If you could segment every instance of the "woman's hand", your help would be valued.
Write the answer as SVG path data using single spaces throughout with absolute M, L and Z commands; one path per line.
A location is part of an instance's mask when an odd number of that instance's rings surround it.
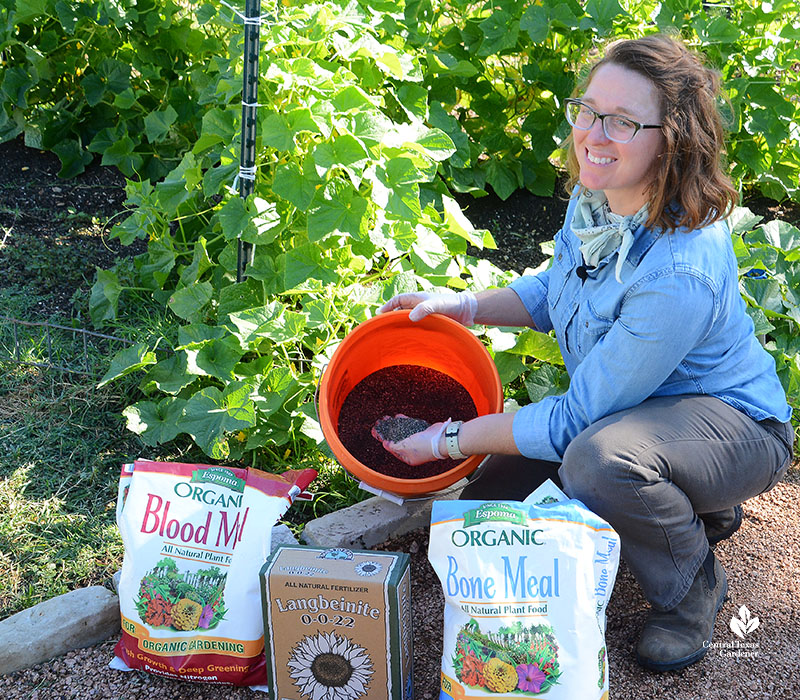
M 444 431 L 451 420 L 433 424 L 425 430 L 414 434 L 398 442 L 382 441 L 384 448 L 400 460 L 410 465 L 415 466 L 436 460 L 444 458 L 448 455 L 441 453 L 440 449 Z
M 478 300 L 473 293 L 469 291 L 455 293 L 434 293 L 424 292 L 406 293 L 395 296 L 378 309 L 377 313 L 381 314 L 397 309 L 412 309 L 408 318 L 412 321 L 418 321 L 432 313 L 438 313 L 446 316 L 466 326 L 474 326 L 474 318 L 477 311 Z

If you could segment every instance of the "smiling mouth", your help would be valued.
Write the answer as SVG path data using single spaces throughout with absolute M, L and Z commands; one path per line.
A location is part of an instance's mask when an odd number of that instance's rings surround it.
M 594 156 L 587 148 L 586 152 L 587 158 L 591 163 L 601 165 L 606 165 L 615 162 L 616 160 L 615 158 L 607 157 L 602 157 Z

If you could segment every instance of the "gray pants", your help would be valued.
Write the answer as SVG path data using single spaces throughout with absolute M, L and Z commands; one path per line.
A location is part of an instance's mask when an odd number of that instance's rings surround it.
M 549 476 L 568 494 L 608 521 L 621 536 L 621 553 L 654 609 L 669 610 L 682 601 L 709 549 L 700 514 L 710 514 L 730 508 L 775 486 L 791 463 L 794 434 L 791 424 L 769 420 L 757 422 L 717 398 L 696 395 L 648 399 L 638 406 L 608 416 L 588 427 L 568 445 L 562 464 L 500 455 L 488 457 L 459 498 L 481 500 L 522 500 Z

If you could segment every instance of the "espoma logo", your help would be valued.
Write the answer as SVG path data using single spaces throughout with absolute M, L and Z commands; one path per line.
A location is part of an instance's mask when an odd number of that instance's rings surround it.
M 752 615 L 746 606 L 740 606 L 738 613 L 739 617 L 733 616 L 730 621 L 730 629 L 739 637 L 743 639 L 749 634 L 759 627 L 760 622 L 758 617 Z

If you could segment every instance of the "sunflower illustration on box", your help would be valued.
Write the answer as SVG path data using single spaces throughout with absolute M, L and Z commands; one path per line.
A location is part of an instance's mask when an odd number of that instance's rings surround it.
M 366 649 L 345 636 L 332 632 L 320 632 L 314 635 L 305 637 L 295 645 L 291 652 L 288 664 L 290 675 L 299 691 L 306 697 L 315 700 L 356 700 L 369 692 L 369 682 L 373 672 L 373 664 Z
M 180 631 L 215 628 L 224 617 L 226 612 L 223 593 L 227 576 L 217 567 L 190 572 L 180 572 L 174 560 L 166 557 L 141 579 L 138 598 L 134 601 L 141 620 L 151 627 L 170 628 Z
M 548 625 L 523 626 L 518 620 L 513 626 L 502 626 L 495 632 L 482 632 L 476 620 L 471 619 L 457 634 L 453 665 L 457 677 L 463 685 L 497 693 L 514 693 L 524 697 L 543 693 L 556 683 L 561 673 L 558 660 L 558 646 L 552 627 Z

